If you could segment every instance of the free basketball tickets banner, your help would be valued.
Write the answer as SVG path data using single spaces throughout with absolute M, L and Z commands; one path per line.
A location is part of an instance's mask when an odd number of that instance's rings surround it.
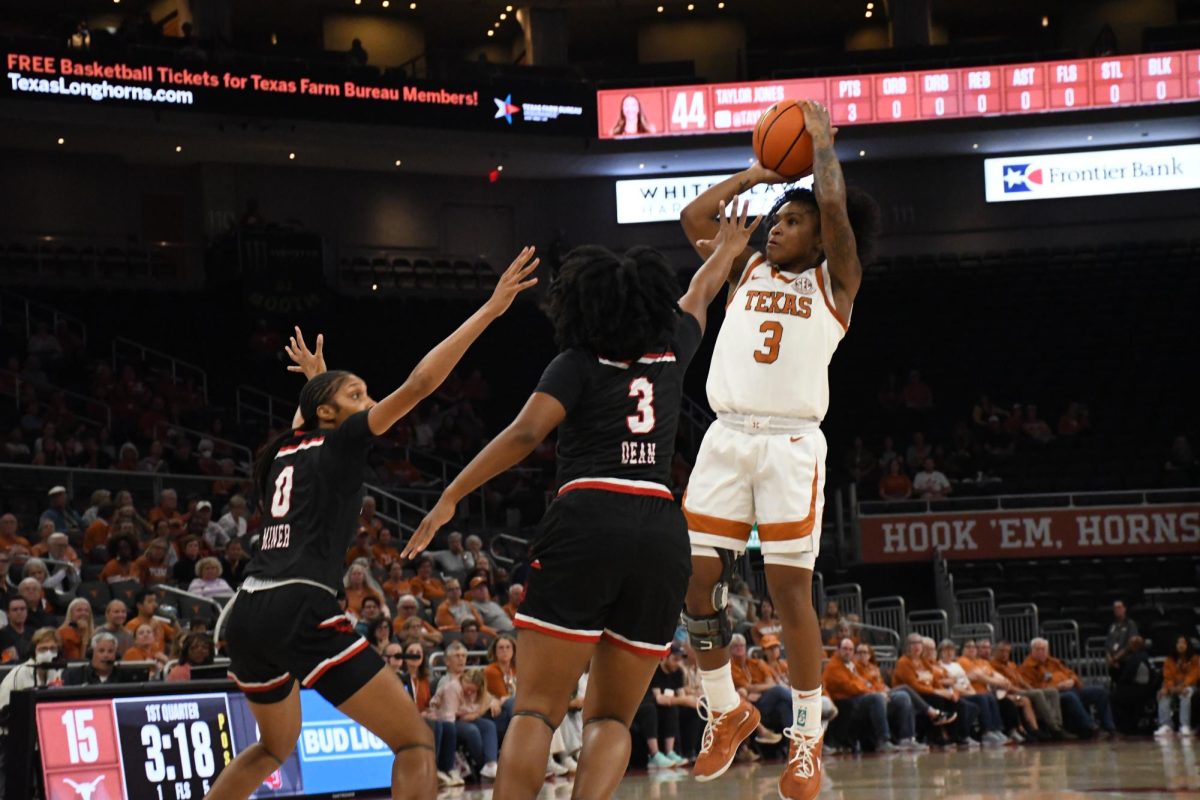
M 602 90 L 597 93 L 598 133 L 601 139 L 728 133 L 752 130 L 765 108 L 784 99 L 814 99 L 830 107 L 833 124 L 838 126 L 1157 105 L 1200 100 L 1200 50 L 1015 64 L 769 81 Z
M 963 560 L 1008 558 L 1093 557 L 1123 555 L 1158 555 L 1200 552 L 1200 507 L 1193 504 L 1054 509 L 882 515 L 861 516 L 859 520 L 863 561 L 870 563 L 882 563 L 930 560 L 939 548 L 944 558 Z

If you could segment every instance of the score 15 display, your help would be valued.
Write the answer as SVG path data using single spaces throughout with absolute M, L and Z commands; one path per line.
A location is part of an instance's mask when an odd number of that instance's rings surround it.
M 237 692 L 217 691 L 193 694 L 133 696 L 39 702 L 35 709 L 45 800 L 199 800 L 207 794 L 221 772 L 237 754 L 258 740 L 258 729 L 245 697 Z M 289 760 L 254 792 L 254 798 L 340 795 L 348 798 L 358 791 L 378 792 L 390 786 L 392 754 L 387 745 L 331 706 L 315 692 L 302 689 L 300 699 L 304 719 L 301 736 Z
M 1189 51 L 1005 65 L 743 83 L 602 90 L 597 97 L 600 138 L 612 139 L 751 131 L 763 111 L 778 100 L 812 98 L 829 106 L 834 125 L 885 123 L 1147 105 L 1200 100 L 1200 52 Z

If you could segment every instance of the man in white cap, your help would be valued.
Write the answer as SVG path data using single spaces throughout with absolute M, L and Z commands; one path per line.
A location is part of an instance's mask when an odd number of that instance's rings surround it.
M 69 532 L 80 527 L 81 521 L 78 515 L 69 506 L 66 486 L 56 485 L 47 492 L 49 507 L 40 515 L 39 522 L 49 519 L 54 522 L 54 531 Z
M 223 552 L 230 538 L 223 528 L 217 523 L 213 521 L 213 508 L 211 502 L 206 500 L 201 500 L 196 504 L 193 515 L 196 519 L 196 529 L 202 529 L 201 536 L 209 549 L 219 552 Z

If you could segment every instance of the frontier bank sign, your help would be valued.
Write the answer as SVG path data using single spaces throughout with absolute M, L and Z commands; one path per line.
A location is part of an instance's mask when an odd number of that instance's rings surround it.
M 986 159 L 984 163 L 986 201 L 1001 202 L 1194 189 L 1200 188 L 1200 144 L 1017 156 Z

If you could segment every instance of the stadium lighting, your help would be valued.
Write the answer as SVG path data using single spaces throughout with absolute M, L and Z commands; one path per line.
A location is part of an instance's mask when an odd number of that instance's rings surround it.
M 488 30 L 487 31 L 487 36 L 489 37 L 493 37 L 495 32 L 494 29 L 490 29 Z
M 1044 28 L 1049 27 L 1050 22 L 1048 16 L 1043 16 L 1041 20 L 1041 26 Z
M 61 137 L 60 136 L 57 140 L 57 144 L 60 145 L 64 145 L 65 143 L 65 138 Z
M 859 157 L 865 157 L 866 155 L 866 151 L 864 150 L 860 150 L 859 153 Z
M 182 145 L 176 145 L 175 150 L 176 153 L 181 153 L 183 149 Z
M 296 156 L 295 152 L 290 152 L 288 156 L 289 160 L 295 160 Z

